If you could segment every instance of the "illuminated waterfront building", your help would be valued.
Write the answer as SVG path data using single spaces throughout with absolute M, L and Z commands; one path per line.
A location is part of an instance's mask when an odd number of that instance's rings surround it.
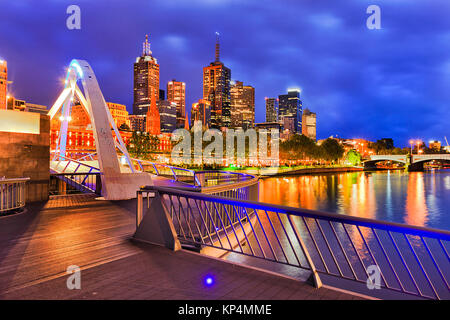
M 211 125 L 211 107 L 210 102 L 206 100 L 201 99 L 197 102 L 192 104 L 191 113 L 191 126 L 193 126 L 195 121 L 201 121 L 202 123 L 203 128 L 209 128 Z
M 237 128 L 240 127 L 246 129 L 254 127 L 255 111 L 255 92 L 253 87 L 247 85 L 243 85 L 243 82 L 239 81 L 235 81 L 231 83 L 230 91 L 231 101 L 231 127 Z
M 0 60 L 0 110 L 7 109 L 7 62 L 4 60 Z
M 124 105 L 110 102 L 106 102 L 107 105 L 115 123 L 118 129 L 122 124 L 126 124 L 130 129 L 131 125 L 128 113 L 126 110 L 126 106 Z M 81 105 L 75 101 L 75 104 L 71 108 L 71 125 L 74 126 L 88 127 L 92 123 L 89 116 Z
M 43 114 L 47 115 L 48 111 L 47 107 L 43 105 L 34 104 L 26 102 L 25 100 L 17 99 L 15 97 L 8 95 L 7 98 L 6 105 L 8 110 L 37 113 Z
M 266 122 L 269 123 L 277 122 L 278 120 L 277 113 L 278 115 L 278 99 L 276 98 L 270 98 L 266 97 L 265 99 L 266 109 Z
M 177 116 L 176 114 L 177 122 L 177 128 L 183 128 L 185 123 L 185 116 L 186 112 L 185 107 L 185 91 L 186 83 L 177 81 L 175 79 L 168 82 L 167 87 L 167 100 L 176 104 L 177 106 Z
M 177 127 L 177 107 L 178 107 L 176 103 L 165 100 L 158 100 L 157 104 L 160 116 L 160 129 L 161 133 L 172 133 Z
M 86 153 L 91 153 L 96 151 L 95 140 L 90 119 L 83 107 L 79 104 L 74 104 L 71 108 L 71 112 L 67 134 L 67 157 L 76 158 Z M 50 123 L 50 146 L 51 150 L 55 150 L 59 137 L 59 132 L 61 123 L 60 114 L 52 119 Z M 133 134 L 129 131 L 125 131 L 119 130 L 120 135 L 126 145 Z M 115 133 L 113 130 L 112 134 L 115 139 Z
M 302 118 L 302 134 L 310 138 L 311 139 L 316 140 L 316 113 L 311 112 L 308 108 L 303 111 Z
M 133 131 L 138 131 L 145 132 L 146 130 L 146 115 L 129 115 L 129 118 L 132 132 Z
M 436 141 L 432 140 L 434 141 L 429 141 L 429 148 L 435 151 L 440 151 L 441 149 L 441 141 Z
M 243 88 L 243 97 L 244 109 L 242 112 L 242 119 L 243 127 L 246 128 L 252 128 L 254 127 L 255 119 L 255 91 L 254 87 L 248 85 L 244 85 Z
M 128 112 L 125 105 L 115 103 L 107 102 L 107 105 L 116 125 L 117 128 L 124 124 L 130 128 L 131 128 L 131 125 Z
M 49 110 L 48 110 L 47 106 L 35 104 L 30 103 L 26 102 L 25 107 L 25 111 L 28 112 L 38 113 L 42 114 L 47 115 Z
M 231 123 L 230 96 L 230 90 L 231 70 L 225 66 L 220 60 L 220 50 L 218 36 L 217 38 L 215 56 L 215 61 L 208 66 L 203 68 L 203 100 L 209 101 L 211 105 L 211 127 L 215 128 L 226 127 L 230 127 Z
M 7 109 L 11 110 L 20 111 L 25 111 L 26 107 L 26 101 L 24 100 L 14 98 L 16 97 L 11 96 L 7 96 Z
M 134 67 L 134 93 L 133 114 L 138 115 L 146 115 L 153 99 L 158 99 L 160 93 L 159 90 L 159 66 L 156 59 L 152 56 L 152 52 L 150 49 L 150 44 L 148 41 L 148 35 L 143 45 L 143 51 L 141 56 L 137 58 Z
M 284 127 L 284 129 L 288 129 L 292 132 L 297 133 L 302 133 L 302 102 L 300 99 L 300 90 L 295 88 L 293 89 L 288 89 L 288 93 L 284 95 L 279 95 L 278 119 L 283 126 L 287 125 L 290 127 Z M 284 120 L 288 117 L 289 119 Z

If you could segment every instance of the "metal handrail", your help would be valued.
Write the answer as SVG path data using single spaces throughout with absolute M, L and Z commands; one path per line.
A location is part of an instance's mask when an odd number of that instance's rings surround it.
M 25 206 L 26 200 L 26 182 L 30 180 L 30 178 L 25 178 L 0 179 L 0 213 L 21 208 Z
M 441 230 L 323 212 L 210 195 L 162 187 L 145 187 L 138 192 L 138 198 L 156 192 L 160 193 L 163 204 L 170 212 L 179 239 L 194 246 L 210 247 L 312 271 L 316 283 L 320 283 L 319 274 L 362 283 L 373 282 L 370 266 L 378 267 L 380 279 L 379 287 L 424 298 L 437 299 L 450 298 L 450 259 L 448 254 L 450 245 L 450 232 Z M 248 246 L 241 245 L 243 239 Z
M 52 169 L 56 171 L 58 171 L 57 169 L 59 165 L 62 161 L 67 161 L 67 163 L 63 170 L 58 173 L 66 173 L 65 171 L 69 166 L 72 163 L 78 164 L 77 168 L 75 169 L 73 173 L 76 173 L 80 167 L 90 168 L 88 173 L 95 172 L 100 172 L 100 169 L 95 167 L 76 160 L 69 158 L 65 156 L 59 155 L 59 160 L 51 161 L 53 162 L 57 162 L 56 167 L 55 165 Z
M 192 169 L 182 168 L 166 164 L 163 164 L 146 160 L 132 158 L 131 160 L 137 162 L 141 170 L 144 171 L 143 165 L 148 165 L 152 166 L 157 176 L 165 176 L 158 168 L 159 167 L 167 168 L 171 173 L 175 181 L 184 182 L 180 180 L 180 177 L 186 177 L 186 176 L 177 174 L 178 171 L 186 172 L 191 175 L 187 175 L 193 177 L 193 186 L 204 187 L 199 178 L 199 176 L 206 175 L 216 175 L 215 180 L 220 178 L 224 179 L 228 176 L 236 176 L 239 181 L 254 179 L 256 177 L 252 175 L 244 173 L 223 171 L 215 170 L 207 170 L 197 171 Z
M 93 193 L 101 196 L 101 188 L 102 188 L 100 176 L 101 174 L 98 172 L 93 173 L 89 172 L 87 173 L 54 173 L 50 174 L 50 178 L 56 178 L 60 180 L 77 191 L 85 193 Z M 55 194 L 61 194 L 59 190 L 52 190 L 50 193 L 54 195 Z M 66 193 L 65 188 L 62 194 L 67 194 Z

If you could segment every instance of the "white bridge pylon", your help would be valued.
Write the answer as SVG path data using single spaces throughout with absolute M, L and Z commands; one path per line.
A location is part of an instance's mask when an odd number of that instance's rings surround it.
M 90 118 L 93 127 L 93 131 L 102 183 L 102 195 L 105 199 L 112 200 L 128 199 L 136 197 L 136 192 L 141 185 L 152 185 L 151 177 L 148 173 L 136 172 L 124 143 L 107 106 L 94 73 L 88 62 L 75 59 L 71 61 L 68 69 L 64 89 L 48 113 L 52 120 L 61 109 L 61 124 L 58 142 L 55 151 L 55 157 L 66 155 L 66 149 L 68 125 L 70 119 L 71 107 L 74 97 L 77 98 L 83 108 Z M 121 151 L 127 162 L 132 173 L 121 173 L 116 147 Z M 77 80 L 82 83 L 83 93 L 77 84 Z M 114 130 L 117 140 L 114 139 L 110 128 Z

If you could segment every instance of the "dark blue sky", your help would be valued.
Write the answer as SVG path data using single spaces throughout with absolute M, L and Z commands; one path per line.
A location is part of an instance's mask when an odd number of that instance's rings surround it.
M 444 135 L 450 136 L 450 0 L 396 0 L 382 1 L 346 0 L 334 1 L 312 0 L 146 0 L 100 1 L 60 0 L 46 1 L 0 0 L 0 58 L 7 59 L 13 94 L 32 103 L 51 105 L 61 90 L 60 79 L 64 78 L 64 70 L 72 58 L 86 59 L 95 71 L 106 100 L 125 104 L 130 112 L 132 106 L 133 64 L 136 56 L 140 55 L 145 34 L 150 34 L 151 48 L 160 65 L 161 89 L 173 78 L 187 83 L 187 108 L 202 95 L 202 68 L 214 59 L 215 30 L 221 33 L 221 59 L 232 71 L 232 77 L 256 88 L 256 122 L 263 122 L 265 117 L 264 97 L 282 95 L 289 86 L 301 87 L 303 106 L 317 113 L 317 129 L 319 138 L 337 135 L 341 137 L 374 139 L 392 136 L 396 145 L 405 146 L 410 138 L 434 139 L 443 140 Z M 81 30 L 70 31 L 66 27 L 66 7 L 74 3 L 81 7 Z M 381 7 L 381 30 L 366 29 L 366 9 L 371 3 Z

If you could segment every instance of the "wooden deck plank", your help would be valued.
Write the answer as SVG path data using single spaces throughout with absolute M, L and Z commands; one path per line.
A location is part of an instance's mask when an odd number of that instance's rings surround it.
M 130 240 L 135 228 L 133 201 L 123 202 L 98 201 L 89 196 L 74 196 L 70 197 L 56 197 L 45 203 L 29 205 L 25 213 L 0 219 L 0 299 L 245 299 L 353 299 L 354 296 L 324 288 L 316 289 L 305 283 L 218 260 L 183 251 L 174 252 L 162 247 L 139 244 Z M 68 290 L 66 284 L 67 277 L 66 268 L 71 265 L 78 265 L 81 269 L 81 290 Z M 203 279 L 206 274 L 214 274 L 216 283 L 211 287 L 205 287 Z

